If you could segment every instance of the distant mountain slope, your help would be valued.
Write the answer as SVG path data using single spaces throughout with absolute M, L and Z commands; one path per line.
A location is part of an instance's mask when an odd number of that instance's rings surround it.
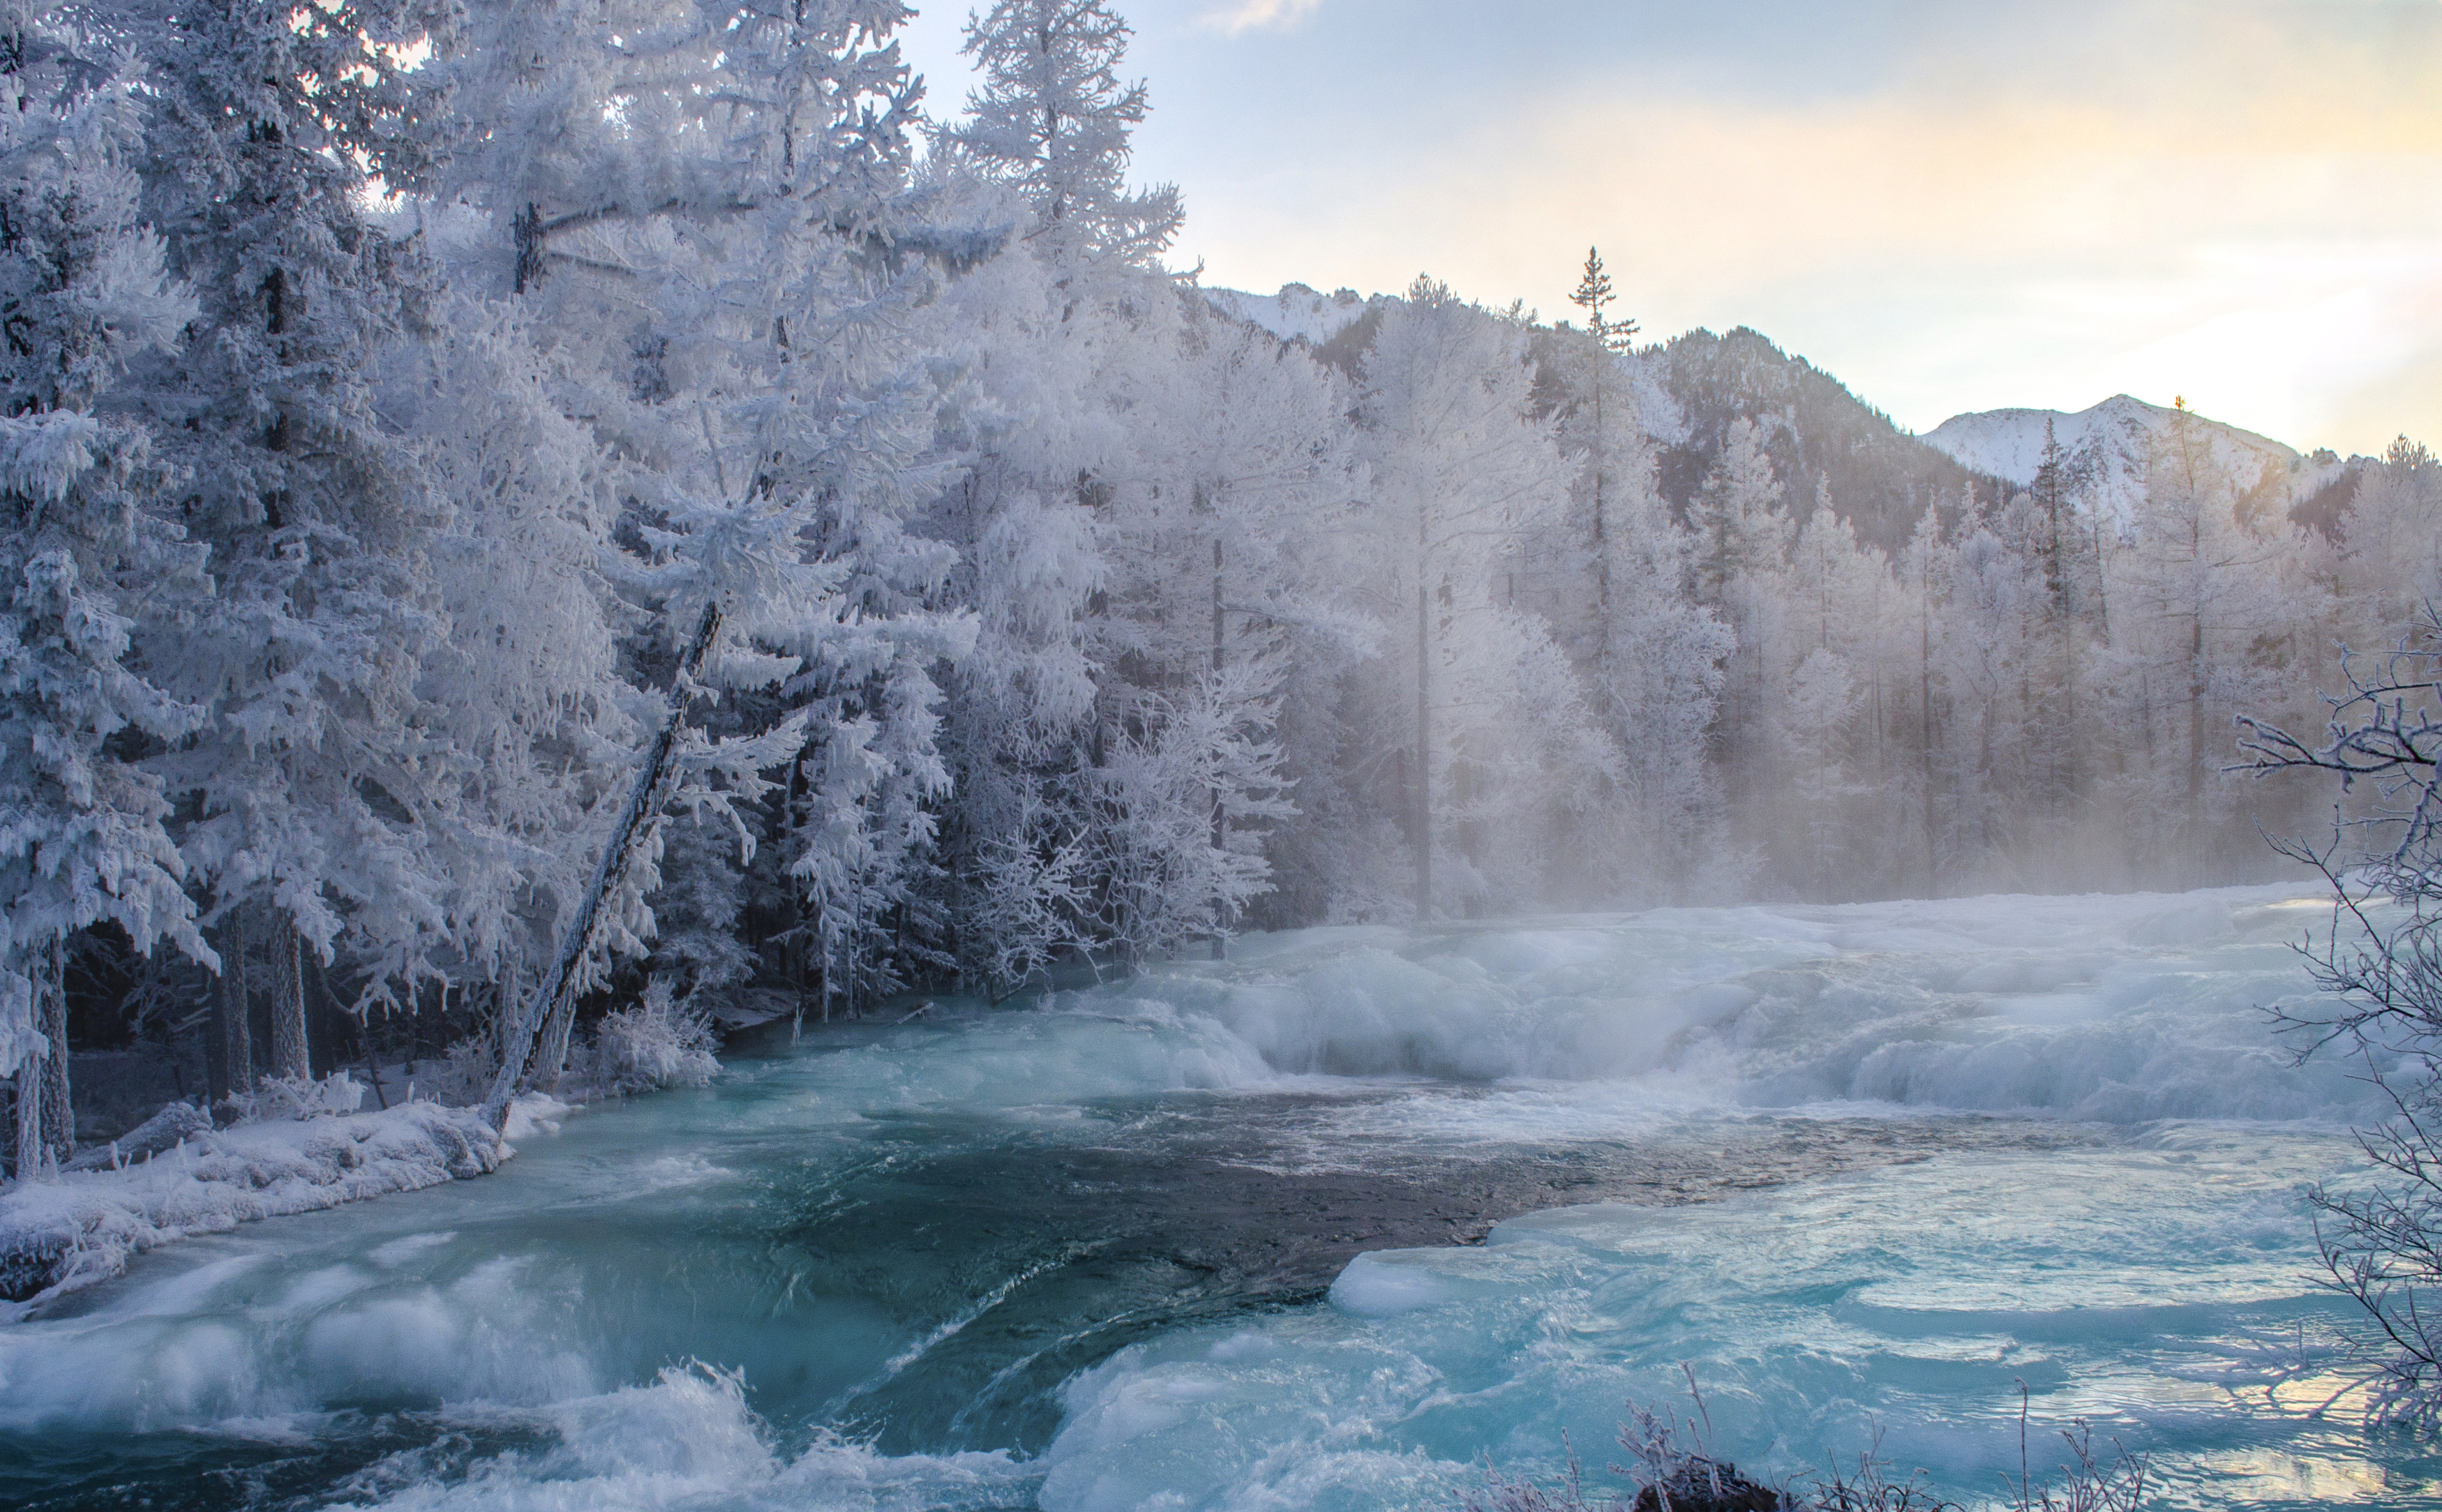
M 1284 286 L 1276 295 L 1265 296 L 1237 290 L 1214 288 L 1202 291 L 1210 303 L 1224 315 L 1260 327 L 1285 341 L 1302 340 L 1320 348 L 1367 313 L 1370 301 L 1344 287 L 1328 297 L 1304 284 L 1293 282 Z
M 1720 456 L 1730 425 L 1742 417 L 1759 426 L 1794 518 L 1811 516 L 1820 483 L 1864 541 L 1892 553 L 1904 548 L 1929 503 L 1953 519 L 1969 494 L 1987 504 L 2032 484 L 2044 453 L 2046 422 L 2051 423 L 2079 506 L 2098 510 L 2124 528 L 2133 518 L 2156 441 L 2174 422 L 2175 411 L 2121 394 L 2077 413 L 2014 408 L 1955 416 L 1923 437 L 1906 432 L 1834 377 L 1743 326 L 1722 336 L 1700 329 L 1619 358 L 1643 428 L 1656 444 L 1661 492 L 1684 514 Z M 2348 503 L 2357 469 L 2325 451 L 2305 457 L 2279 442 L 2198 416 L 2205 459 L 2237 485 L 2299 521 L 2328 530 Z M 1292 282 L 1271 296 L 1212 287 L 1199 291 L 1217 312 L 1313 349 L 1319 359 L 1357 377 L 1382 315 L 1398 298 L 1341 289 L 1330 295 Z
M 1800 521 L 1812 514 L 1819 480 L 1827 483 L 1835 511 L 1853 523 L 1861 539 L 1891 552 L 1903 548 L 1929 503 L 1952 515 L 1969 489 L 1987 501 L 2000 493 L 2000 483 L 1902 429 L 1832 376 L 1782 350 L 1758 332 L 1742 327 L 1722 336 L 1699 329 L 1638 353 L 1634 359 L 1655 390 L 1668 396 L 1672 413 L 1645 412 L 1646 428 L 1660 446 L 1661 487 L 1682 510 L 1693 499 L 1721 451 L 1730 424 L 1744 417 L 1761 428 L 1790 510 Z
M 1813 512 L 1818 480 L 1828 480 L 1835 510 L 1854 522 L 1862 537 L 1888 551 L 1904 546 L 1929 501 L 1952 514 L 1970 488 L 1988 501 L 2003 486 L 1900 429 L 1835 379 L 1743 327 L 1723 337 L 1699 330 L 1620 358 L 1642 425 L 1657 445 L 1661 491 L 1684 512 L 1720 454 L 1732 421 L 1746 417 L 1761 427 L 1790 509 L 1801 520 Z M 1362 298 L 1346 288 L 1329 296 L 1293 282 L 1271 296 L 1212 287 L 1201 291 L 1214 310 L 1315 350 L 1318 358 L 1356 376 L 1383 310 L 1399 302 L 1392 295 Z
M 2142 487 L 2153 448 L 2176 422 L 2178 411 L 2120 394 L 2076 413 L 2027 409 L 2008 409 L 1953 416 L 1923 439 L 1964 465 L 2023 487 L 2032 483 L 2043 460 L 2048 422 L 2080 494 L 2123 525 Z M 2269 486 L 2283 507 L 2292 512 L 2346 476 L 2346 465 L 2327 452 L 2309 458 L 2276 441 L 2199 416 L 2192 420 L 2203 444 L 2202 459 L 2246 492 Z

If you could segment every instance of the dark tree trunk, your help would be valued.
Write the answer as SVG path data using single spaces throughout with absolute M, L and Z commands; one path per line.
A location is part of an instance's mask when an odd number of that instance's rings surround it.
M 68 1047 L 63 942 L 55 938 L 49 944 L 37 987 L 39 1007 L 43 1016 L 41 1029 L 50 1047 L 43 1067 L 44 1093 L 42 1101 L 43 1139 L 58 1159 L 64 1160 L 74 1152 L 75 1139 Z
M 301 956 L 301 938 L 292 923 L 283 918 L 274 922 L 271 932 L 272 946 L 270 1016 L 272 1075 L 283 1078 L 311 1079 L 311 1070 Z
M 42 1131 L 43 1068 L 37 1061 L 24 1062 L 13 1077 L 14 1132 L 15 1169 L 20 1181 L 35 1179 L 46 1166 Z
M 223 964 L 215 984 L 213 1016 L 220 1042 L 220 1060 L 227 1084 L 214 1094 L 214 1100 L 248 1091 L 255 1081 L 246 964 L 247 934 L 240 920 L 234 918 L 222 930 L 218 949 Z

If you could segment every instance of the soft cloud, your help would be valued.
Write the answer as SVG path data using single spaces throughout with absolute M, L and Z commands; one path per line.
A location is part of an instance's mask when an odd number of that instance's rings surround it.
M 1234 35 L 1277 27 L 1284 27 L 1293 25 L 1317 9 L 1321 0 L 1241 0 L 1236 4 L 1208 11 L 1198 18 L 1201 26 Z

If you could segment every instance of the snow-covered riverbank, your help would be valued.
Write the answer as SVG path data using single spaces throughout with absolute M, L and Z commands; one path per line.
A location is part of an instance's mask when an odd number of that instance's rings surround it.
M 386 1110 L 247 1122 L 225 1129 L 198 1129 L 166 1149 L 100 1169 L 63 1172 L 54 1179 L 18 1183 L 0 1194 L 0 1322 L 15 1321 L 48 1301 L 119 1274 L 134 1255 L 157 1246 L 269 1217 L 300 1213 L 488 1174 L 516 1153 L 512 1144 L 482 1120 L 479 1110 L 417 1100 Z M 511 1135 L 564 1108 L 547 1098 L 529 1097 L 513 1109 Z

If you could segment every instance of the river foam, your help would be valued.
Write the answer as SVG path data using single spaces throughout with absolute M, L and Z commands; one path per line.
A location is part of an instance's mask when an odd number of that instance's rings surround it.
M 2300 1284 L 2312 1257 L 2299 1190 L 2343 1153 L 2335 1135 L 2219 1125 L 2170 1125 L 2131 1141 L 2018 1157 L 1945 1157 L 1834 1178 L 1803 1191 L 1679 1209 L 1593 1207 L 1554 1210 L 1503 1223 L 1482 1248 L 1374 1252 L 1350 1264 L 1319 1311 L 1167 1337 L 1122 1352 L 1068 1387 L 1069 1424 L 1048 1452 L 1043 1506 L 1075 1512 L 1149 1505 L 1378 1507 L 1389 1485 L 1407 1504 L 1451 1504 L 1493 1463 L 1558 1475 L 1564 1430 L 1597 1466 L 1629 1399 L 1694 1414 L 1682 1367 L 1693 1367 L 1719 1448 L 1751 1469 L 1798 1477 L 1881 1435 L 1892 1461 L 1929 1468 L 1944 1495 L 1991 1498 L 2017 1461 L 2017 1383 L 2034 1391 L 2040 1468 L 2053 1428 L 2077 1415 L 2157 1457 L 2168 1506 L 2405 1504 L 2345 1424 L 2303 1411 L 2342 1388 L 2332 1369 L 2347 1309 Z M 2360 1494 L 2313 1488 L 2332 1465 L 2348 1466 Z M 2213 1466 L 2241 1453 L 2260 1466 L 2244 1485 Z
M 2323 901 L 2287 888 L 2240 888 L 2175 895 L 2015 897 L 1815 907 L 1667 910 L 1640 916 L 1434 932 L 1341 931 L 1257 941 L 1230 967 L 1184 966 L 1069 1000 L 1079 1010 L 1121 1004 L 1150 1021 L 1220 1025 L 1274 1076 L 1406 1077 L 1454 1083 L 1610 1083 L 1643 1103 L 1783 1108 L 1837 1101 L 1986 1112 L 2035 1112 L 2125 1124 L 2165 1118 L 2350 1119 L 2375 1105 L 2343 1066 L 2298 1067 L 2269 1028 L 2266 1007 L 2306 1007 L 2313 997 L 2293 946 L 2329 913 Z M 1218 1053 L 1209 1063 L 1243 1071 L 1245 1062 Z
M 1694 1365 L 1723 1452 L 1779 1475 L 1871 1441 L 1953 1496 L 1988 1499 L 2014 1455 L 2019 1382 L 2039 1426 L 2081 1413 L 2155 1457 L 2172 1505 L 2442 1505 L 2442 1468 L 2350 1428 L 2341 1361 L 2354 1319 L 2305 1279 L 2314 1260 L 2303 1188 L 2354 1164 L 2345 1126 L 2379 1111 L 2343 1066 L 2295 1066 L 2264 1011 L 2312 1000 L 2294 944 L 2324 906 L 2282 888 L 2187 894 L 1676 911 L 1445 928 L 1318 930 L 1236 941 L 1230 962 L 1192 962 L 1000 1011 L 951 1001 L 905 1023 L 838 1026 L 734 1057 L 715 1086 L 586 1111 L 492 1177 L 163 1250 L 57 1312 L 0 1331 L 0 1460 L 3 1497 L 42 1492 L 67 1506 L 207 1485 L 204 1502 L 418 1507 L 1363 1507 L 1449 1504 L 1490 1459 L 1516 1472 L 1557 1473 L 1563 1432 L 1598 1467 L 1626 1400 L 1672 1401 Z M 1329 1247 L 1335 1232 L 1380 1230 L 1409 1248 Z

